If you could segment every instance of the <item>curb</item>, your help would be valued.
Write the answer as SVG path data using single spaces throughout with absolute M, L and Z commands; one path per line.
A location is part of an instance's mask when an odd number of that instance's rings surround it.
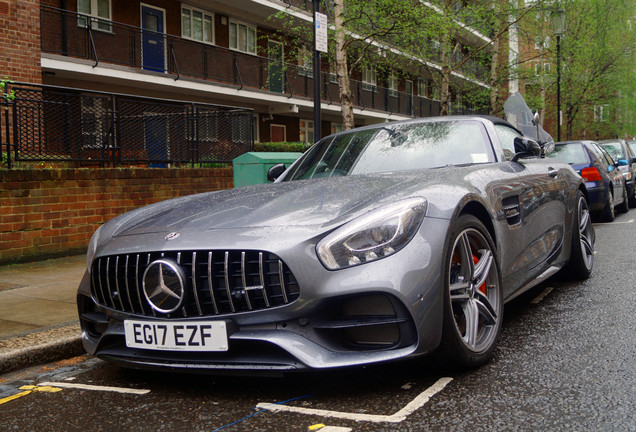
M 81 342 L 81 330 L 78 322 L 74 322 L 41 331 L 37 331 L 16 337 L 0 340 L 0 375 L 15 370 L 85 354 L 85 351 Z

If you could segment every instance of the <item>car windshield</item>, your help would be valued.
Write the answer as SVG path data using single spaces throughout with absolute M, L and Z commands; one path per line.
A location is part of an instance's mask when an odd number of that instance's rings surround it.
M 570 144 L 562 144 L 556 145 L 554 150 L 549 154 L 549 157 L 554 158 L 562 162 L 563 162 L 575 165 L 582 165 L 590 163 L 587 153 L 584 149 L 582 144 L 578 143 L 574 143 Z
M 467 120 L 404 123 L 358 130 L 327 137 L 317 143 L 292 167 L 292 171 L 282 181 L 336 176 L 340 176 L 441 167 L 449 165 L 460 165 L 491 162 L 493 158 L 492 148 L 484 127 L 480 122 Z
M 620 159 L 624 159 L 625 158 L 622 153 L 622 149 L 619 143 L 606 143 L 602 144 L 602 146 L 612 157 L 616 162 Z

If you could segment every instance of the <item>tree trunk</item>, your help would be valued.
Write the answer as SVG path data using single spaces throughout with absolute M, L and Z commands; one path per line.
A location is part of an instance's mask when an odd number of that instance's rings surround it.
M 491 88 L 490 97 L 490 115 L 496 115 L 499 110 L 499 98 L 500 100 L 498 81 L 498 66 L 499 44 L 499 38 L 494 39 L 492 59 L 490 74 L 490 84 Z
M 341 108 L 343 123 L 343 128 L 347 130 L 355 127 L 349 74 L 348 71 L 347 57 L 345 45 L 345 31 L 343 25 L 343 21 L 344 9 L 343 0 L 334 0 L 336 52 L 336 70 L 341 103 Z
M 450 63 L 451 59 L 450 48 L 451 43 L 449 35 L 444 35 L 441 45 L 441 69 L 440 92 L 440 99 L 441 105 L 440 116 L 445 116 L 449 115 L 450 89 L 451 66 Z

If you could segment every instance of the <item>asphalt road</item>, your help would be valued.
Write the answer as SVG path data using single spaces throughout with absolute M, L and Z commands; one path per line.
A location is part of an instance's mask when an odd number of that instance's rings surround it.
M 306 431 L 312 428 L 326 432 L 367 431 L 636 431 L 636 295 L 636 209 L 608 224 L 597 224 L 596 261 L 592 277 L 580 284 L 551 279 L 506 306 L 502 336 L 492 362 L 474 371 L 457 373 L 425 360 L 325 373 L 306 373 L 283 378 L 215 377 L 125 370 L 88 357 L 81 357 L 0 377 L 0 431 L 80 431 Z

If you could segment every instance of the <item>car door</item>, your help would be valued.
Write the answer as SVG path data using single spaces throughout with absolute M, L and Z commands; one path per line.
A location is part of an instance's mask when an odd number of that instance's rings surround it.
M 508 162 L 517 175 L 517 186 L 514 190 L 515 196 L 510 195 L 504 198 L 509 213 L 514 206 L 514 211 L 518 212 L 518 224 L 510 226 L 505 256 L 502 260 L 502 268 L 504 279 L 504 297 L 514 295 L 514 291 L 544 273 L 558 257 L 566 237 L 567 227 L 567 201 L 574 193 L 568 190 L 572 170 L 566 165 L 554 160 L 542 159 L 522 159 L 517 162 Z M 503 124 L 494 125 L 505 155 L 508 160 L 514 155 L 514 138 L 521 135 L 515 130 Z

